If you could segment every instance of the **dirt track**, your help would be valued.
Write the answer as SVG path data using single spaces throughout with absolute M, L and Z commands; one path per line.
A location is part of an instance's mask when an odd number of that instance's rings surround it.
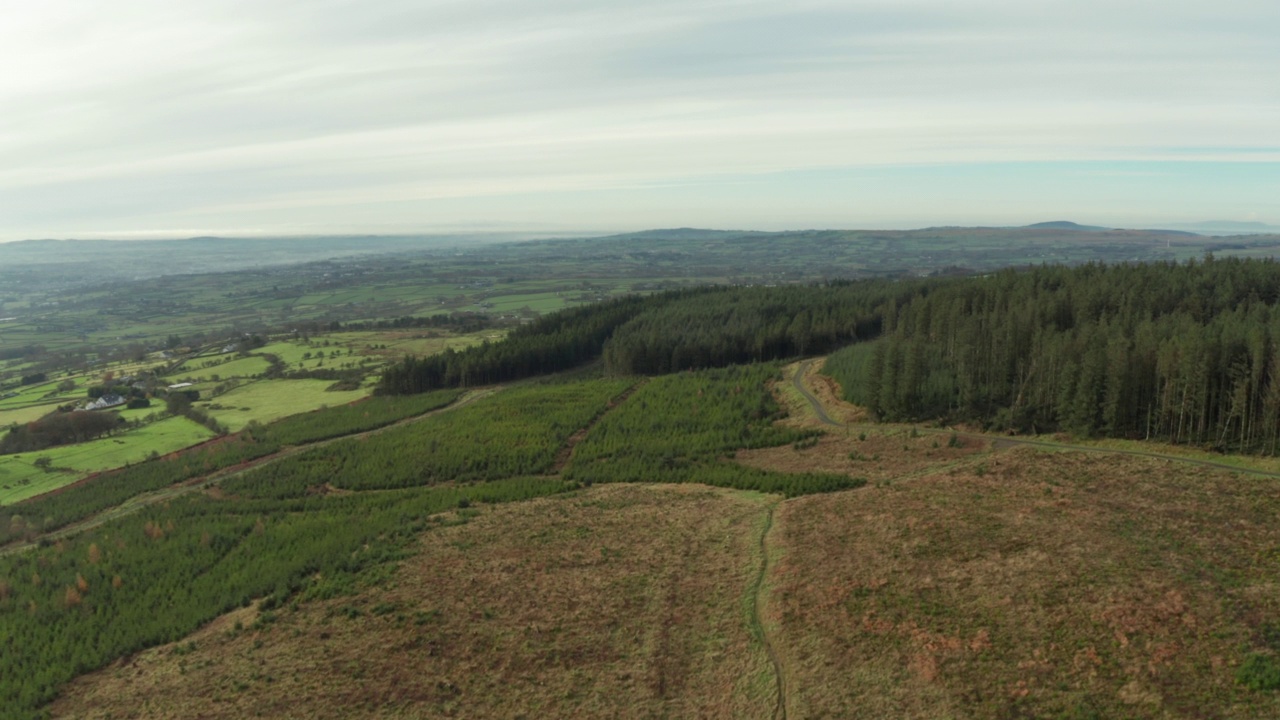
M 1102 448 L 1066 443 L 943 429 L 917 428 L 920 433 L 955 435 L 962 438 L 982 440 L 990 442 L 994 450 L 1021 446 L 1062 451 L 1072 451 L 1140 457 L 1175 462 L 1269 478 L 1280 478 L 1280 472 L 1243 467 L 1230 464 L 1145 451 Z M 821 402 L 804 383 L 803 378 L 815 360 L 807 360 L 798 364 L 792 379 L 794 387 L 808 401 L 818 420 L 824 424 L 836 427 L 845 427 L 845 424 L 832 419 Z

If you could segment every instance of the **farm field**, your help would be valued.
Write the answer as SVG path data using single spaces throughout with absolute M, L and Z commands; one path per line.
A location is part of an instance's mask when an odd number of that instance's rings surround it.
M 47 404 L 31 405 L 5 410 L 0 410 L 0 428 L 5 428 L 15 424 L 21 424 L 33 421 L 55 410 L 59 403 L 52 402 Z
M 338 342 L 355 349 L 357 354 L 385 359 L 390 359 L 410 354 L 421 356 L 443 352 L 447 349 L 458 350 L 485 342 L 497 342 L 505 336 L 506 330 L 500 327 L 473 333 L 451 334 L 428 330 L 335 333 L 332 337 Z
M 237 377 L 241 378 L 254 377 L 267 371 L 270 367 L 269 360 L 259 356 L 252 356 L 236 359 L 234 352 L 223 355 L 195 358 L 184 363 L 177 369 L 169 373 L 168 377 L 175 380 L 189 378 L 211 378 L 215 375 L 222 379 Z
M 529 717 L 771 717 L 774 697 L 767 657 L 746 623 L 767 496 L 704 488 L 615 485 L 564 496 L 484 509 L 463 524 L 426 531 L 395 573 L 356 594 L 276 612 L 268 625 L 254 609 L 234 612 L 179 643 L 146 651 L 127 666 L 111 667 L 75 682 L 51 709 L 53 717 L 239 718 L 256 712 L 275 717 L 321 718 L 406 716 Z
M 330 346 L 299 341 L 291 341 L 273 342 L 255 351 L 255 353 L 275 355 L 284 363 L 291 368 L 316 368 L 318 363 L 324 365 L 322 361 L 328 359 L 334 362 L 345 362 L 344 357 L 348 359 L 348 348 L 342 346 L 341 340 L 336 340 Z
M 239 431 L 253 421 L 265 423 L 293 414 L 314 410 L 323 406 L 341 405 L 368 396 L 368 391 L 363 389 L 350 391 L 327 391 L 333 382 L 324 380 L 272 380 L 253 382 L 240 386 L 208 402 L 197 403 L 197 407 L 204 409 L 214 418 L 233 432 Z
M 302 361 L 303 355 L 338 353 L 345 358 L 348 352 L 368 352 L 380 363 L 411 353 L 429 354 L 449 347 L 460 348 L 503 337 L 501 330 L 462 334 L 433 330 L 327 333 L 323 339 L 309 341 L 295 340 L 275 342 L 243 358 L 235 353 L 205 353 L 183 363 L 162 382 L 194 381 L 190 389 L 200 392 L 204 400 L 196 405 L 233 433 L 253 422 L 267 423 L 294 414 L 308 412 L 329 405 L 341 405 L 369 396 L 368 383 L 356 390 L 328 391 L 332 380 L 294 379 L 255 380 L 213 397 L 221 381 L 252 378 L 271 366 L 262 353 L 276 352 L 314 370 L 318 360 Z M 164 423 L 78 446 L 68 446 L 22 456 L 0 456 L 0 488 L 0 504 L 14 503 L 75 481 L 87 474 L 146 459 L 153 448 L 164 455 L 210 438 L 207 431 L 193 432 L 194 424 L 184 420 Z M 155 366 L 151 363 L 119 363 L 76 378 L 77 389 L 59 396 L 54 390 L 61 379 L 19 389 L 15 395 L 0 402 L 0 428 L 30 422 L 54 410 L 61 403 L 85 401 L 85 388 L 100 383 L 108 370 L 118 377 Z M 147 421 L 164 412 L 165 398 L 153 398 L 151 407 L 110 411 L 129 421 Z M 55 471 L 47 473 L 31 464 L 36 457 L 50 456 Z
M 60 393 L 57 389 L 58 381 L 30 386 L 13 391 L 13 396 L 0 400 L 0 411 L 16 409 L 35 404 L 54 404 L 81 396 Z
M 140 428 L 86 443 L 50 448 L 39 452 L 0 456 L 0 505 L 7 505 L 72 483 L 91 473 L 144 461 L 154 453 L 162 455 L 199 443 L 214 436 L 209 430 L 183 417 L 174 417 L 145 425 Z M 48 473 L 32 464 L 39 456 L 52 459 L 52 468 Z

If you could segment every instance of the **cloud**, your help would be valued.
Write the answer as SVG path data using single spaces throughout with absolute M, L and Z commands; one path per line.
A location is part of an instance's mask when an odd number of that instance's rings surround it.
M 518 221 L 530 205 L 516 196 L 681 185 L 693 199 L 706 187 L 766 176 L 825 169 L 888 168 L 918 165 L 1095 161 L 1274 163 L 1280 159 L 1279 6 L 1273 2 L 1155 2 L 942 1 L 862 2 L 707 0 L 612 2 L 561 0 L 243 2 L 230 0 L 176 4 L 143 0 L 59 3 L 15 5 L 0 32 L 0 238 L 91 228 L 228 227 L 345 227 L 381 212 L 396 227 L 426 227 L 439 222 Z M 668 225 L 659 206 L 628 222 Z M 562 201 L 564 227 L 589 219 Z M 716 192 L 716 205 L 729 215 L 733 204 Z M 795 204 L 777 208 L 779 216 L 799 213 Z M 1204 207 L 1206 217 L 1227 209 Z

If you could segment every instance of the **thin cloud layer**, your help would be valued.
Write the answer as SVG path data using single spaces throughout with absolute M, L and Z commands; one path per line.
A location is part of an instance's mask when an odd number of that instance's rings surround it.
M 130 0 L 108 4 L 60 0 L 52 5 L 12 4 L 0 35 L 0 238 L 211 229 L 220 232 L 401 232 L 463 227 L 627 228 L 683 224 L 730 226 L 891 225 L 1031 219 L 1044 212 L 1115 223 L 1224 217 L 1276 220 L 1275 185 L 1250 168 L 1280 169 L 1280 4 L 1269 2 L 1011 2 L 752 2 L 725 0 L 404 2 L 400 0 L 170 3 Z M 1090 192 L 1080 163 L 1099 173 L 1123 173 L 1129 185 Z

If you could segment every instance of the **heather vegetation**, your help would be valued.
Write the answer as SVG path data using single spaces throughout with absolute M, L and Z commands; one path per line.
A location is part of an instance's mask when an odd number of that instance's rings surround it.
M 359 571 L 395 558 L 403 543 L 430 526 L 430 516 L 469 503 L 517 500 L 565 490 L 567 481 L 552 479 L 512 479 L 469 487 L 431 488 L 352 496 L 270 501 L 217 501 L 199 495 L 122 519 L 53 546 L 0 559 L 0 635 L 5 638 L 5 652 L 0 655 L 0 718 L 27 718 L 56 695 L 62 684 L 79 674 L 152 645 L 176 640 L 218 615 L 258 598 L 269 597 L 267 609 L 296 595 L 323 597 L 347 591 Z

